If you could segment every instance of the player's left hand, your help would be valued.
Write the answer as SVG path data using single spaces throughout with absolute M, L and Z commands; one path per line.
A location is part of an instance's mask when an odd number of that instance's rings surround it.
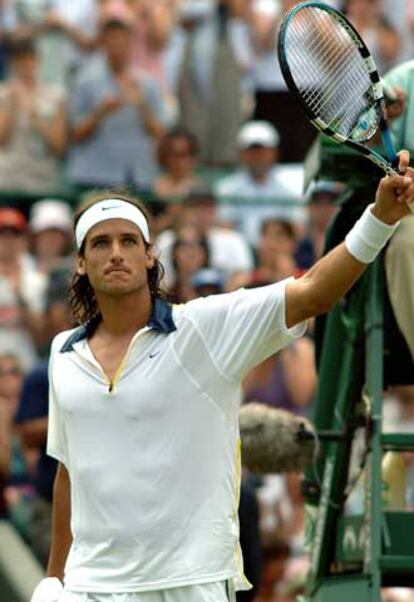
M 42 579 L 35 589 L 32 595 L 30 602 L 57 602 L 63 590 L 63 586 L 59 579 L 55 577 L 49 577 Z
M 383 222 L 391 225 L 396 223 L 406 215 L 411 212 L 408 206 L 414 203 L 414 169 L 408 167 L 410 157 L 408 151 L 404 150 L 398 154 L 399 158 L 399 163 L 398 168 L 401 175 L 390 176 L 384 177 L 380 182 L 376 194 L 375 203 L 371 209 L 373 214 Z

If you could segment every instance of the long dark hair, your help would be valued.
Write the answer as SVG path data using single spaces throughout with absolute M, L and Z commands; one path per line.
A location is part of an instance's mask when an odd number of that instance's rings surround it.
M 91 285 L 87 275 L 81 275 L 75 270 L 72 276 L 69 287 L 69 302 L 72 315 L 76 323 L 82 324 L 93 319 L 99 318 L 100 312 L 93 287 Z M 142 201 L 126 192 L 122 190 L 107 189 L 89 193 L 85 196 L 75 211 L 74 216 L 74 229 L 85 211 L 100 201 L 107 199 L 119 199 L 123 201 L 128 202 L 135 206 L 144 214 L 148 221 L 150 216 L 147 208 Z M 147 270 L 149 288 L 152 299 L 159 298 L 165 298 L 165 293 L 162 288 L 160 283 L 164 275 L 164 268 L 156 257 L 154 264 L 151 268 Z M 82 246 L 78 251 L 79 256 L 84 256 L 85 246 L 85 241 Z M 152 248 L 152 245 L 144 241 L 146 249 Z

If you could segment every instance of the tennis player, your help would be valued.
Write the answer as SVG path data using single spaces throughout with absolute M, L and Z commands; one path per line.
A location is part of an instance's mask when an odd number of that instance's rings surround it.
M 408 169 L 408 152 L 400 153 L 400 170 L 406 174 L 381 179 L 375 200 L 347 235 L 346 241 L 317 262 L 307 274 L 260 288 L 197 299 L 173 308 L 160 295 L 159 284 L 160 268 L 151 245 L 147 215 L 139 203 L 125 196 L 94 196 L 80 207 L 75 217 L 75 233 L 78 251 L 76 272 L 72 286 L 72 309 L 81 326 L 59 334 L 53 341 L 50 363 L 50 383 L 48 453 L 60 462 L 54 489 L 53 535 L 47 578 L 37 586 L 31 602 L 223 602 L 234 599 L 234 590 L 248 588 L 240 555 L 237 512 L 240 475 L 238 411 L 242 379 L 251 368 L 304 333 L 306 319 L 328 310 L 343 296 L 387 242 L 408 210 L 406 204 L 414 201 L 414 172 Z

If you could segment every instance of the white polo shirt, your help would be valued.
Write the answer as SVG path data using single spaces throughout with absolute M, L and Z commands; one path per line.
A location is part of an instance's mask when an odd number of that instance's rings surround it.
M 53 342 L 50 364 L 50 383 L 48 453 L 66 466 L 70 474 L 73 542 L 65 567 L 65 587 L 70 590 L 108 593 L 149 591 L 234 579 L 236 590 L 250 587 L 244 576 L 239 546 L 238 503 L 240 476 L 240 451 L 238 415 L 242 379 L 252 367 L 303 333 L 304 325 L 288 330 L 285 325 L 285 281 L 270 286 L 199 299 L 174 308 L 157 299 L 150 322 L 134 336 L 116 381 L 110 385 L 88 346 L 88 327 L 60 333 Z

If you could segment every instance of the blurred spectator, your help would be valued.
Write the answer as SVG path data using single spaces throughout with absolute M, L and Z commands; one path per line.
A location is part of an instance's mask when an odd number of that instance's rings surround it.
M 204 0 L 198 3 L 191 0 L 184 0 L 180 6 L 181 21 L 186 33 L 186 39 L 179 88 L 179 98 L 181 113 L 181 124 L 196 135 L 200 145 L 202 162 L 215 165 L 228 165 L 236 162 L 237 154 L 235 144 L 236 135 L 244 118 L 250 116 L 252 106 L 246 107 L 246 96 L 248 92 L 248 76 L 253 58 L 247 21 L 247 11 L 248 3 L 244 0 Z
M 68 171 L 71 182 L 81 186 L 98 186 L 132 184 L 141 189 L 150 188 L 157 173 L 157 167 L 154 152 L 154 144 L 164 133 L 165 112 L 160 91 L 156 83 L 146 76 L 134 73 L 131 66 L 132 21 L 129 13 L 118 9 L 113 17 L 108 16 L 102 25 L 102 47 L 105 55 L 83 70 L 74 88 L 71 100 L 71 133 L 73 143 L 70 150 Z
M 307 207 L 309 215 L 309 221 L 307 233 L 299 242 L 296 255 L 298 266 L 303 269 L 307 269 L 311 267 L 315 261 L 321 257 L 323 253 L 328 227 L 338 210 L 339 199 L 345 195 L 347 191 L 345 184 L 339 182 L 327 181 L 321 180 L 312 185 L 307 194 Z
M 307 555 L 303 554 L 298 557 L 292 557 L 288 559 L 282 579 L 278 587 L 280 594 L 278 598 L 278 602 L 291 602 L 294 600 L 300 600 L 305 593 L 309 568 L 309 559 Z
M 16 419 L 20 435 L 25 446 L 38 452 L 39 456 L 34 475 L 33 482 L 36 494 L 32 504 L 32 514 L 29 535 L 31 544 L 40 561 L 46 566 L 50 545 L 52 496 L 53 492 L 53 485 L 57 462 L 46 454 L 48 403 L 48 374 L 47 361 L 43 361 L 32 369 L 25 378 Z M 52 276 L 48 287 L 46 313 L 46 326 L 49 342 L 60 331 L 72 328 L 67 293 L 67 285 L 70 273 L 66 270 L 60 273 L 52 272 Z
M 12 433 L 15 410 L 13 399 L 10 399 L 10 389 L 14 387 L 15 380 L 18 382 L 21 375 L 21 368 L 16 361 L 13 354 L 1 354 L 0 357 L 0 519 L 8 517 L 8 509 L 6 499 L 6 489 L 11 473 L 12 443 Z
M 284 477 L 286 488 L 286 494 L 280 501 L 280 517 L 281 521 L 278 531 L 280 538 L 288 544 L 291 556 L 298 558 L 304 554 L 305 540 L 305 508 L 304 499 L 301 490 L 301 475 L 297 473 L 288 473 Z
M 9 414 L 6 405 L 0 402 L 0 520 L 7 518 L 8 514 L 8 511 L 5 492 L 10 469 L 10 465 L 11 447 L 9 433 Z
M 281 602 L 277 591 L 277 585 L 281 580 L 284 573 L 289 551 L 286 545 L 282 542 L 270 542 L 263 546 L 263 569 L 261 577 L 260 586 L 255 602 Z
M 285 478 L 281 475 L 264 475 L 259 481 L 256 493 L 259 505 L 259 523 L 263 557 L 263 564 L 259 591 L 254 602 L 278 602 L 276 594 L 276 585 L 282 578 L 289 552 L 288 544 L 277 535 L 281 524 L 280 503 L 287 495 Z
M 35 343 L 43 337 L 41 315 L 44 304 L 44 293 L 46 285 L 46 280 L 45 276 L 32 267 L 29 262 L 25 261 L 24 254 L 27 248 L 27 225 L 23 214 L 12 208 L 0 208 L 0 352 L 12 352 L 17 354 L 26 369 L 33 363 L 37 356 Z
M 205 297 L 211 295 L 224 293 L 224 280 L 219 271 L 212 268 L 204 268 L 196 272 L 191 281 L 192 286 L 197 296 Z
M 243 385 L 244 397 L 245 401 L 257 401 L 271 406 L 285 409 L 295 413 L 304 414 L 309 413 L 310 405 L 314 398 L 316 387 L 316 373 L 314 361 L 314 349 L 312 341 L 307 337 L 300 337 L 283 350 L 265 360 L 246 375 Z
M 32 237 L 32 252 L 36 267 L 40 271 L 44 273 L 48 273 L 70 254 L 73 248 L 72 210 L 68 204 L 60 200 L 50 199 L 45 199 L 32 204 L 29 226 Z
M 200 269 L 209 266 L 209 249 L 207 239 L 195 228 L 191 226 L 184 226 L 178 232 L 172 247 L 172 264 L 174 275 L 173 282 L 168 291 L 168 296 L 172 303 L 182 303 L 194 299 L 197 295 L 192 284 L 192 278 Z
M 264 558 L 264 564 L 260 588 L 256 602 L 290 602 L 296 599 L 294 595 L 303 593 L 303 589 L 308 569 L 308 561 L 304 552 L 305 518 L 305 509 L 303 497 L 301 493 L 301 476 L 295 473 L 291 473 L 284 476 L 278 475 L 268 475 L 264 477 L 257 492 L 258 496 L 261 520 L 260 524 Z
M 220 216 L 222 220 L 231 222 L 244 234 L 251 243 L 255 244 L 259 236 L 261 222 L 265 219 L 271 217 L 278 217 L 302 226 L 305 219 L 305 213 L 301 201 L 303 173 L 302 167 L 295 171 L 277 165 L 279 154 L 278 150 L 280 137 L 276 129 L 269 123 L 262 121 L 255 121 L 245 124 L 241 129 L 237 138 L 237 145 L 239 150 L 240 168 L 233 174 L 219 180 L 216 186 L 216 192 L 221 199 L 227 203 L 235 203 L 223 206 L 220 211 Z
M 88 61 L 91 51 L 95 49 L 97 44 L 98 0 L 47 0 L 44 4 L 38 42 L 39 54 L 41 66 L 40 73 L 42 80 L 56 84 L 69 89 L 75 73 Z
M 284 478 L 286 489 L 285 494 L 279 501 L 277 510 L 280 522 L 278 526 L 276 538 L 287 546 L 289 551 L 281 578 L 277 586 L 278 602 L 289 602 L 296 599 L 297 595 L 303 594 L 309 567 L 308 558 L 304 551 L 305 543 L 305 506 L 303 496 L 301 492 L 301 475 L 296 473 L 288 473 Z
M 177 97 L 178 80 L 184 54 L 185 34 L 182 28 L 177 24 L 177 2 L 165 2 L 165 0 L 129 0 L 128 3 L 135 15 L 135 26 L 133 52 L 133 61 L 135 66 L 155 79 L 161 88 L 168 116 L 168 123 L 176 123 L 179 116 Z
M 59 159 L 63 156 L 66 146 L 66 113 L 64 92 L 55 86 L 39 83 L 37 75 L 38 61 L 33 40 L 26 38 L 17 40 L 11 45 L 11 79 L 0 85 L 0 189 L 25 191 L 42 193 L 56 190 L 60 187 Z
M 400 38 L 398 33 L 385 16 L 382 10 L 381 2 L 378 0 L 345 0 L 340 8 L 346 15 L 362 37 L 367 45 L 374 59 L 380 75 L 384 74 L 387 70 L 394 66 L 399 54 L 401 46 Z
M 384 399 L 384 432 L 414 432 L 414 385 L 397 385 L 389 388 L 386 393 Z
M 2 0 L 0 3 L 0 80 L 5 79 L 8 74 L 9 48 L 10 38 L 17 33 L 17 18 L 15 0 Z
M 263 221 L 261 229 L 261 235 L 257 247 L 257 269 L 253 272 L 250 281 L 253 285 L 256 282 L 276 282 L 290 276 L 298 276 L 299 274 L 295 259 L 295 254 L 297 243 L 294 229 L 291 223 L 277 218 L 269 218 Z
M 276 2 L 269 0 L 252 0 L 249 23 L 254 49 L 255 58 L 252 70 L 252 77 L 255 94 L 255 106 L 254 119 L 267 121 L 273 124 L 279 131 L 281 135 L 280 153 L 282 162 L 298 162 L 303 160 L 312 142 L 316 136 L 316 130 L 309 122 L 299 101 L 287 89 L 275 52 L 277 37 L 282 18 L 294 5 L 298 4 L 298 0 L 283 0 Z
M 198 146 L 196 138 L 186 130 L 177 128 L 169 131 L 159 142 L 158 155 L 158 162 L 163 172 L 157 179 L 154 184 L 154 191 L 159 198 L 165 198 L 171 200 L 186 197 L 191 190 L 201 187 L 203 183 L 200 177 L 195 174 L 195 170 L 197 166 L 198 152 Z
M 184 203 L 181 219 L 182 224 L 191 224 L 198 229 L 207 239 L 210 252 L 210 266 L 221 272 L 225 281 L 235 273 L 249 271 L 253 264 L 251 251 L 246 241 L 240 233 L 230 229 L 219 227 L 217 213 L 217 201 L 215 195 L 209 190 L 195 190 L 189 194 Z M 156 243 L 160 258 L 166 270 L 166 283 L 170 280 L 171 266 L 171 249 L 176 236 L 174 230 L 170 229 L 163 232 L 158 236 Z
M 30 485 L 30 476 L 38 457 L 36 451 L 25 448 L 18 436 L 15 426 L 15 419 L 24 376 L 22 366 L 16 354 L 12 353 L 0 353 L 0 413 L 5 422 L 0 428 L 3 432 L 3 441 L 9 456 L 9 465 L 7 479 L 5 486 L 5 499 L 9 516 L 23 536 L 27 536 L 28 518 L 28 500 L 32 494 L 32 489 Z

